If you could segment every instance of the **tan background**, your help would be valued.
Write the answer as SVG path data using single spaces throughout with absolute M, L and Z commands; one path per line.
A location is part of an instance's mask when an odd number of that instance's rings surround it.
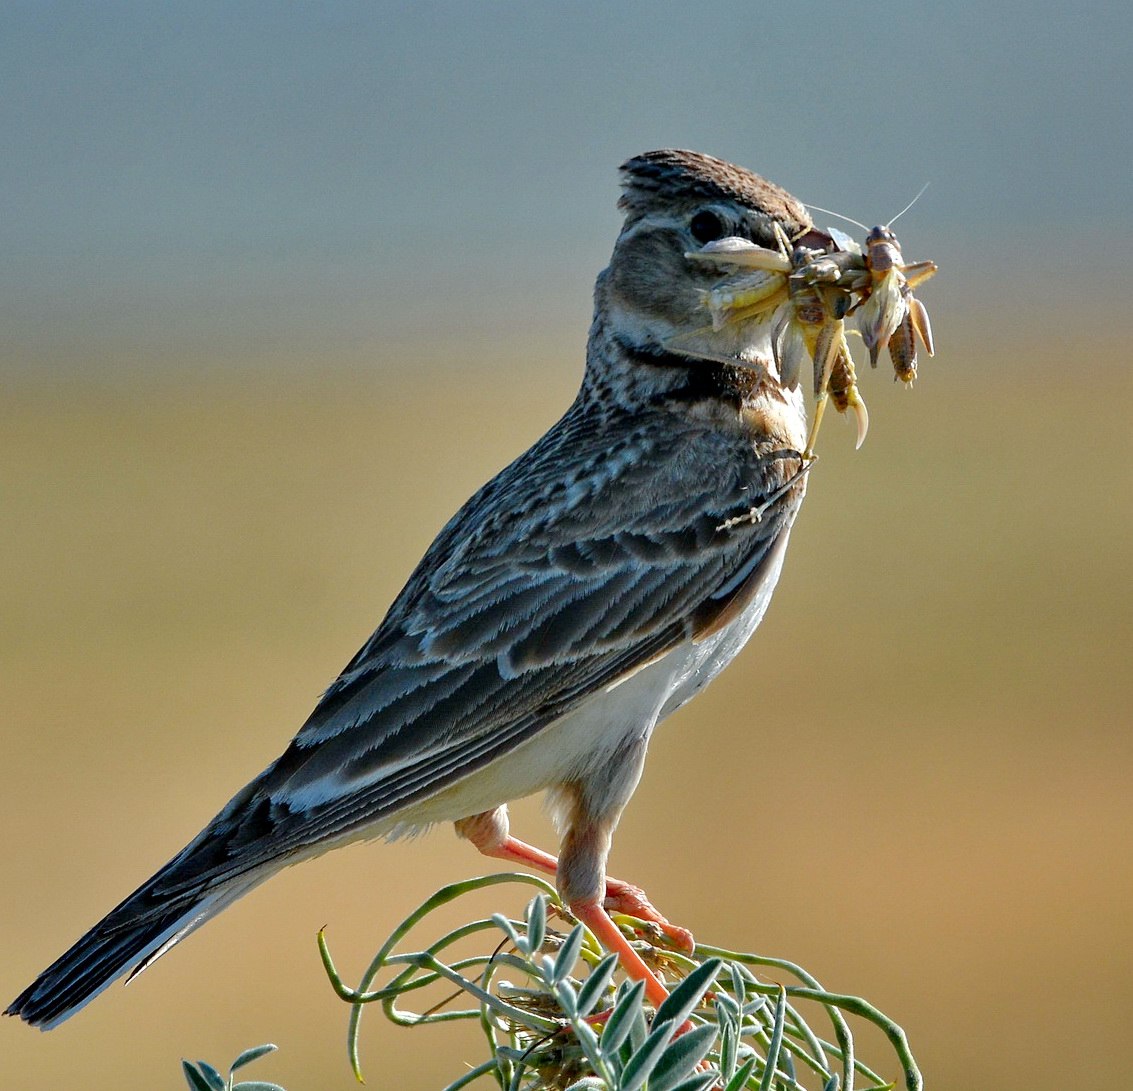
M 831 419 L 776 602 L 751 647 L 714 688 L 664 727 L 615 846 L 614 865 L 703 938 L 799 960 L 833 988 L 865 995 L 903 1022 L 934 1087 L 1112 1085 L 1124 1069 L 1124 1013 L 1130 1000 L 1129 737 L 1128 482 L 1123 415 L 1133 383 L 1101 362 L 1072 384 L 1057 360 L 1000 351 L 940 316 L 941 353 L 911 393 L 894 388 L 882 371 L 864 376 L 875 427 L 863 451 L 853 454 L 848 424 Z M 189 838 L 232 792 L 276 754 L 324 685 L 365 636 L 434 531 L 473 486 L 546 426 L 571 393 L 573 362 L 550 357 L 542 371 L 484 367 L 467 377 L 425 363 L 419 385 L 337 374 L 301 381 L 140 381 L 116 387 L 10 388 L 0 433 L 9 491 L 3 528 L 6 758 L 3 797 L 3 991 L 12 995 L 70 940 Z M 0 1025 L 3 1087 L 177 1086 L 180 1055 L 224 1060 L 261 1039 L 280 1042 L 283 1053 L 260 1069 L 292 1088 L 350 1086 L 342 1048 L 345 1015 L 321 979 L 312 933 L 327 922 L 343 965 L 357 967 L 398 918 L 438 885 L 482 871 L 482 865 L 444 829 L 408 845 L 355 847 L 286 873 L 239 904 L 125 990 L 116 987 L 64 1028 L 44 1037 L 8 1021 Z M 375 1087 L 440 1087 L 478 1047 L 447 1030 L 395 1031 L 371 1020 L 363 1048 Z M 517 825 L 546 840 L 545 820 L 528 804 Z M 1088 360 L 1112 359 L 1121 346 L 1099 342 Z
M 1119 1087 L 1127 1080 L 1133 933 L 1129 404 L 1130 98 L 1128 5 L 999 4 L 973 21 L 970 5 L 793 5 L 766 17 L 745 0 L 688 4 L 503 4 L 143 5 L 13 4 L 0 40 L 0 996 L 4 1004 L 71 941 L 185 843 L 241 785 L 277 755 L 329 681 L 370 632 L 433 535 L 464 497 L 551 424 L 573 394 L 580 372 L 591 285 L 617 230 L 615 165 L 650 146 L 691 146 L 761 170 L 802 197 L 871 221 L 892 216 L 927 179 L 933 185 L 898 227 L 910 259 L 936 258 L 943 272 L 923 289 L 941 349 L 911 392 L 897 389 L 884 369 L 861 376 L 874 427 L 857 454 L 846 421 L 830 419 L 780 588 L 760 633 L 729 673 L 659 732 L 611 862 L 701 938 L 795 959 L 835 989 L 864 995 L 904 1024 L 933 1089 Z M 484 868 L 446 829 L 409 844 L 358 846 L 280 876 L 209 925 L 127 989 L 117 987 L 49 1036 L 0 1020 L 0 1089 L 182 1087 L 181 1055 L 224 1063 L 248 1045 L 274 1039 L 282 1052 L 251 1070 L 297 1091 L 353 1087 L 344 1056 L 345 1013 L 322 979 L 313 932 L 326 923 L 340 963 L 356 972 L 397 919 L 438 886 Z M 362 1044 L 372 1087 L 434 1091 L 480 1053 L 474 1034 L 444 1029 L 398 1031 L 369 1019 Z M 517 831 L 548 841 L 537 802 L 519 807 Z

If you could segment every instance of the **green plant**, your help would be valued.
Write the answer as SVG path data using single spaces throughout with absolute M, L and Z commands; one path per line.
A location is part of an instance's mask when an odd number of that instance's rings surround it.
M 863 999 L 828 992 L 802 968 L 784 960 L 699 945 L 691 956 L 663 948 L 650 924 L 625 917 L 618 922 L 636 936 L 643 956 L 676 983 L 668 1000 L 649 1018 L 641 985 L 623 979 L 614 956 L 604 954 L 580 923 L 562 932 L 548 926 L 549 912 L 573 924 L 550 884 L 530 875 L 502 873 L 444 887 L 410 914 L 379 949 L 356 990 L 343 983 L 321 932 L 318 945 L 335 993 L 351 1005 L 348 1041 L 352 1068 L 360 1081 L 359 1032 L 363 1007 L 376 1001 L 394 1024 L 412 1026 L 462 1019 L 478 1019 L 486 1036 L 490 1057 L 449 1084 L 443 1091 L 457 1091 L 481 1079 L 494 1079 L 502 1091 L 699 1091 L 718 1086 L 728 1091 L 855 1091 L 856 1078 L 867 1082 L 856 1091 L 885 1091 L 894 1087 L 856 1056 L 846 1014 L 872 1022 L 885 1033 L 897 1057 L 906 1091 L 921 1091 L 922 1080 L 901 1028 Z M 396 951 L 402 940 L 436 909 L 476 890 L 503 883 L 522 883 L 539 889 L 520 922 L 496 914 L 450 930 L 420 951 Z M 451 1011 L 443 1001 L 419 1013 L 401 1009 L 397 1003 L 421 989 L 447 980 L 474 1005 Z M 499 939 L 488 952 L 455 958 L 448 949 L 480 932 Z M 795 1005 L 814 1004 L 831 1027 L 833 1041 L 825 1040 L 808 1025 Z M 760 980 L 755 968 L 790 974 L 797 985 Z M 373 990 L 374 979 L 385 968 L 397 968 L 389 984 Z
M 264 1044 L 243 1051 L 230 1065 L 227 1078 L 223 1077 L 218 1070 L 206 1062 L 200 1060 L 192 1062 L 182 1059 L 182 1069 L 191 1091 L 285 1091 L 282 1087 L 274 1083 L 258 1080 L 234 1082 L 234 1074 L 236 1070 L 277 1049 L 275 1044 Z

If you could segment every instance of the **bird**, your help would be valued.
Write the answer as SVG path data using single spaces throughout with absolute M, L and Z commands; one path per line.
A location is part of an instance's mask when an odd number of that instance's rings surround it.
M 130 979 L 223 909 L 282 868 L 352 841 L 395 838 L 447 822 L 484 854 L 553 873 L 563 902 L 621 962 L 656 1006 L 668 992 L 608 915 L 616 909 L 654 922 L 678 946 L 691 947 L 692 934 L 661 916 L 639 888 L 606 875 L 614 828 L 638 783 L 654 728 L 707 685 L 738 653 L 764 617 L 808 483 L 807 412 L 800 389 L 778 381 L 769 321 L 711 328 L 703 298 L 721 270 L 694 255 L 722 238 L 741 238 L 773 250 L 783 236 L 804 241 L 817 233 L 804 204 L 756 173 L 699 152 L 663 148 L 633 157 L 620 166 L 622 223 L 608 266 L 597 276 L 583 378 L 575 400 L 549 431 L 472 496 L 440 531 L 378 627 L 325 692 L 281 756 L 236 794 L 195 838 L 44 971 L 4 1012 L 46 1030 L 61 1024 L 125 973 Z M 511 836 L 507 803 L 544 791 L 560 838 L 557 858 Z

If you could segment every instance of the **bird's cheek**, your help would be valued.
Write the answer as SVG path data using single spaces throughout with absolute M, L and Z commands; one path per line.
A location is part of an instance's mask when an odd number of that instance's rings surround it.
M 614 301 L 622 307 L 677 324 L 684 322 L 700 305 L 690 272 L 682 254 L 673 247 L 659 244 L 655 238 L 628 239 L 618 247 L 610 268 L 609 289 Z

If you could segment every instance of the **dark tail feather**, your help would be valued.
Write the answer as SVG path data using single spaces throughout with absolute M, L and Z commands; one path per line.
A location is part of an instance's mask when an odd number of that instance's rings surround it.
M 174 895 L 160 893 L 184 859 L 184 853 L 160 871 L 110 913 L 41 974 L 4 1012 L 47 1031 L 67 1019 L 128 970 L 138 973 L 176 943 L 267 876 L 263 874 L 240 875 L 211 889 L 180 890 Z

